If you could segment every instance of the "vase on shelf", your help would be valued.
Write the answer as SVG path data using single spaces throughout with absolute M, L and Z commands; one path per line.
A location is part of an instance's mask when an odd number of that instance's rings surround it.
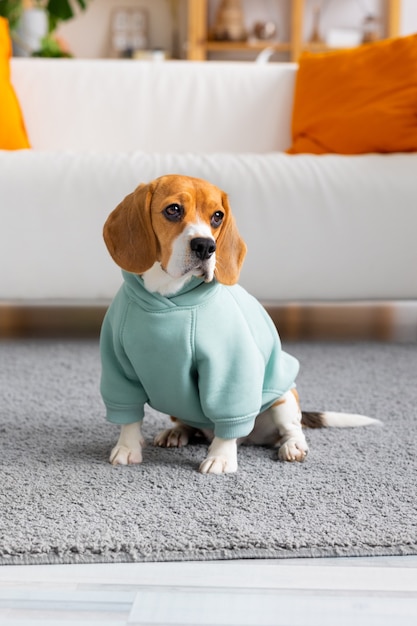
M 16 56 L 31 56 L 33 52 L 40 48 L 42 39 L 48 34 L 48 18 L 46 13 L 42 8 L 32 7 L 24 10 L 18 23 L 16 31 L 16 37 L 14 38 L 13 51 Z
M 222 0 L 218 9 L 212 35 L 213 39 L 224 41 L 245 41 L 247 38 L 247 33 L 245 25 L 244 14 L 242 7 L 241 0 Z

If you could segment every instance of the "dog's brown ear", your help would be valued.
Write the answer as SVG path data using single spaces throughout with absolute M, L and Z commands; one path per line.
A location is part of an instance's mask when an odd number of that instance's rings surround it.
M 246 245 L 240 236 L 234 219 L 232 215 L 227 195 L 223 191 L 222 198 L 222 203 L 225 210 L 225 218 L 218 237 L 216 241 L 216 264 L 215 275 L 217 280 L 221 283 L 227 285 L 232 285 L 237 283 L 239 278 L 240 272 L 247 250 Z
M 157 241 L 151 224 L 150 205 L 153 191 L 152 184 L 141 184 L 119 204 L 109 216 L 104 225 L 103 234 L 106 245 L 114 261 L 124 270 L 140 275 L 151 267 L 157 259 Z

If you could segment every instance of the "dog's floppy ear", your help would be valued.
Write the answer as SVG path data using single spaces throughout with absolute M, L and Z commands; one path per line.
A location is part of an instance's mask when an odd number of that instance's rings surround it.
M 114 261 L 124 270 L 137 274 L 142 274 L 151 267 L 157 259 L 157 241 L 152 227 L 150 209 L 153 189 L 151 184 L 141 184 L 119 204 L 109 216 L 104 225 L 103 234 L 106 245 Z
M 216 241 L 216 264 L 215 275 L 217 280 L 221 283 L 227 285 L 232 285 L 237 283 L 242 265 L 246 254 L 246 245 L 240 236 L 234 219 L 232 215 L 227 195 L 224 191 L 222 194 L 222 202 L 225 213 L 225 218 L 218 237 Z

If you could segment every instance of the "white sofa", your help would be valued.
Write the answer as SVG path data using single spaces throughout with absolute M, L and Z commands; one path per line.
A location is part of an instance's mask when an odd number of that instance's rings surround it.
M 297 66 L 288 64 L 210 63 L 170 62 L 162 63 L 103 60 L 54 60 L 12 59 L 12 78 L 25 118 L 32 150 L 0 153 L 0 300 L 11 302 L 94 302 L 111 299 L 121 283 L 120 272 L 109 257 L 102 240 L 102 226 L 108 214 L 137 184 L 166 173 L 181 173 L 206 178 L 227 191 L 241 232 L 249 246 L 240 283 L 264 302 L 417 299 L 417 154 L 346 156 L 285 155 L 284 151 L 290 144 L 291 111 Z

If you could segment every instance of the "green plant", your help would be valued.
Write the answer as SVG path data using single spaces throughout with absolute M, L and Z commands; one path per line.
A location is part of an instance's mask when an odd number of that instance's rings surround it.
M 88 0 L 33 0 L 33 7 L 44 9 L 48 20 L 48 32 L 46 36 L 42 38 L 40 49 L 32 52 L 33 56 L 52 57 L 61 57 L 70 56 L 67 52 L 63 51 L 59 43 L 53 34 L 57 28 L 60 22 L 69 20 L 75 17 L 75 8 L 82 10 L 86 10 Z M 14 39 L 19 40 L 18 36 L 13 32 L 17 27 L 24 8 L 24 4 L 23 0 L 0 0 L 0 15 L 8 19 Z M 20 45 L 23 42 L 19 41 Z
M 56 28 L 59 22 L 68 20 L 74 17 L 74 8 L 77 7 L 82 10 L 86 10 L 87 0 L 34 0 L 33 5 L 35 7 L 44 8 L 48 17 L 49 25 L 49 32 L 53 32 Z M 11 29 L 15 29 L 18 23 L 24 8 L 24 4 L 23 0 L 0 0 L 0 15 L 8 19 Z
M 8 19 L 10 25 L 10 29 L 15 29 L 20 19 L 21 15 L 23 11 L 23 1 L 19 0 L 0 0 L 0 16 Z
M 71 54 L 63 50 L 60 43 L 51 33 L 40 39 L 40 48 L 32 53 L 32 57 L 56 58 L 71 57 Z
M 48 16 L 49 28 L 49 33 L 55 31 L 60 21 L 65 21 L 73 18 L 75 14 L 74 11 L 73 6 L 78 6 L 81 10 L 85 10 L 87 5 L 87 0 L 47 0 L 46 4 L 41 1 L 39 4 L 43 5 Z

